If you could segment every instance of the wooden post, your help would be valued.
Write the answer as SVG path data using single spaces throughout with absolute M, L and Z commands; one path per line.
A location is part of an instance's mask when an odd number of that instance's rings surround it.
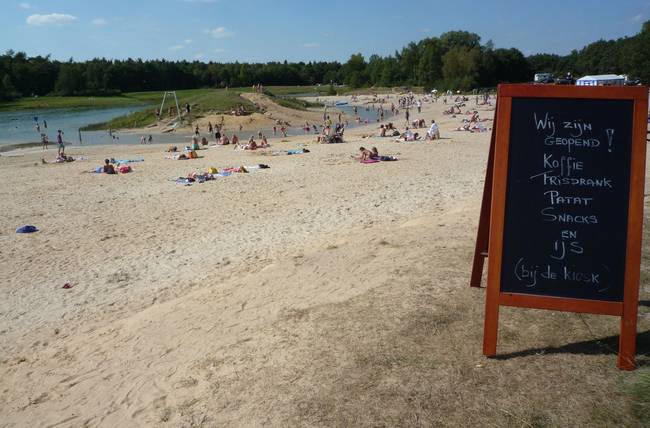
M 509 145 L 509 126 L 500 126 L 509 124 L 511 114 L 512 98 L 503 98 L 495 119 L 499 125 L 494 133 L 495 143 L 493 155 L 493 174 L 490 192 L 491 197 L 490 214 L 490 234 L 489 245 L 488 272 L 485 313 L 483 352 L 487 357 L 496 356 L 498 329 L 500 285 L 501 267 L 503 248 L 503 238 L 507 180 Z M 497 146 L 496 141 L 500 142 Z
M 484 261 L 488 254 L 488 250 L 490 229 L 490 219 L 494 162 L 494 155 L 495 135 L 497 123 L 497 111 L 495 108 L 495 115 L 492 130 L 483 193 L 476 241 L 470 283 L 471 287 L 481 288 L 480 287 L 484 264 Z
M 628 238 L 626 256 L 626 271 L 624 289 L 623 311 L 621 321 L 621 328 L 617 366 L 624 370 L 633 370 L 635 365 L 638 306 L 640 270 L 645 176 L 646 144 L 643 140 L 647 130 L 647 117 L 648 105 L 647 100 L 635 99 L 634 108 L 634 127 L 632 137 L 632 148 L 629 203 L 628 212 Z

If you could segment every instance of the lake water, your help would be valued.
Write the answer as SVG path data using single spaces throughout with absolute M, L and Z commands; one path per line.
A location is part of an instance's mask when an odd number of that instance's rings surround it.
M 105 122 L 117 117 L 137 111 L 145 107 L 139 106 L 126 107 L 99 109 L 43 109 L 16 111 L 0 111 L 0 145 L 40 142 L 40 133 L 45 133 L 53 144 L 56 140 L 57 130 L 61 129 L 64 133 L 64 138 L 67 143 L 79 144 L 79 129 L 90 124 Z M 106 131 L 81 132 L 83 144 L 105 144 L 113 141 Z M 37 123 L 40 127 L 40 132 L 37 129 Z
M 63 131 L 66 144 L 78 145 L 82 144 L 87 145 L 117 143 L 124 144 L 135 144 L 139 143 L 141 135 L 116 132 L 112 135 L 105 131 L 81 131 L 81 143 L 78 129 L 91 124 L 106 122 L 114 118 L 132 113 L 146 107 L 140 106 L 99 109 L 44 109 L 15 111 L 0 111 L 0 145 L 31 143 L 40 142 L 40 133 L 47 133 L 51 144 L 55 144 L 58 128 Z M 345 113 L 343 120 L 348 119 L 348 127 L 352 128 L 367 123 L 376 123 L 378 115 L 376 110 L 359 107 L 357 113 L 362 120 L 358 125 L 354 119 L 353 107 L 348 105 L 328 106 L 327 113 L 335 123 L 339 112 Z M 174 133 L 154 136 L 154 143 L 170 143 L 181 144 L 190 140 L 191 135 Z M 293 127 L 288 130 L 288 135 L 301 135 L 305 133 L 301 128 Z M 257 134 L 258 129 L 238 132 L 240 138 L 246 138 L 250 134 Z M 260 129 L 265 135 L 272 137 L 272 129 Z M 389 119 L 390 113 L 389 109 L 385 114 L 385 119 Z M 40 127 L 40 132 L 36 129 L 37 123 Z

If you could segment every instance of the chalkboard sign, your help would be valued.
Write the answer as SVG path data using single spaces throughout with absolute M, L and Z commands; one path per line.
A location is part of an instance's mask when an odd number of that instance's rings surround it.
M 496 355 L 499 306 L 508 306 L 613 315 L 622 317 L 618 364 L 623 369 L 635 368 L 636 336 L 643 214 L 648 97 L 648 87 L 589 87 L 542 85 L 499 85 L 497 105 L 470 285 L 479 287 L 484 257 L 488 257 L 488 268 L 483 353 L 488 356 Z
M 626 254 L 633 105 L 632 100 L 606 100 L 527 98 L 516 98 L 512 100 L 501 283 L 501 291 L 506 292 L 622 302 Z

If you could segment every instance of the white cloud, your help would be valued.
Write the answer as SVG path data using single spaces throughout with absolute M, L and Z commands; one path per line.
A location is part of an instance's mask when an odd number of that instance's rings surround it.
M 26 22 L 29 25 L 38 26 L 54 24 L 64 24 L 72 22 L 76 20 L 76 17 L 68 14 L 52 13 L 43 15 L 39 14 L 34 14 L 27 17 Z
M 311 43 L 304 43 L 302 46 L 306 48 L 316 48 L 321 46 L 317 43 L 309 42 Z
M 216 39 L 230 37 L 234 34 L 232 32 L 228 31 L 225 27 L 221 26 L 222 27 L 217 27 L 212 29 L 208 29 L 203 32 L 210 35 L 214 38 L 218 38 Z
M 25 2 L 21 2 L 20 4 L 19 2 L 19 7 L 26 10 L 32 9 L 34 7 L 29 3 Z
M 633 22 L 639 23 L 645 20 L 645 15 L 642 13 L 640 13 L 631 18 L 629 19 Z
M 197 60 L 204 58 L 205 54 L 201 52 L 194 54 L 194 59 L 198 59 Z
M 187 45 L 192 43 L 193 41 L 194 40 L 187 38 L 189 39 L 185 39 L 184 41 L 184 45 L 185 44 Z
M 177 51 L 183 49 L 184 47 L 183 45 L 179 44 L 178 44 L 170 47 L 169 49 L 173 51 Z
M 103 18 L 96 18 L 91 21 L 91 22 L 93 25 L 100 26 L 107 25 L 107 20 Z

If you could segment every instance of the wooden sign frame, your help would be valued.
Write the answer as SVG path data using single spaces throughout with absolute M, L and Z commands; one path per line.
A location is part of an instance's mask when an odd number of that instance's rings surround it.
M 494 157 L 492 165 L 488 165 L 492 177 L 489 230 L 483 233 L 489 235 L 487 288 L 485 307 L 483 354 L 489 357 L 496 355 L 498 330 L 499 306 L 506 306 L 609 315 L 621 317 L 621 325 L 617 365 L 620 369 L 629 370 L 635 369 L 636 339 L 644 197 L 648 95 L 648 87 L 582 87 L 570 86 L 505 84 L 498 87 L 498 107 L 495 118 Z M 625 270 L 623 287 L 624 295 L 622 302 L 603 301 L 501 292 L 501 275 L 504 238 L 504 231 L 512 103 L 513 98 L 539 98 L 629 100 L 633 102 L 633 120 L 630 174 Z M 478 286 L 478 281 L 473 277 L 471 285 Z M 478 268 L 475 254 L 475 271 Z

